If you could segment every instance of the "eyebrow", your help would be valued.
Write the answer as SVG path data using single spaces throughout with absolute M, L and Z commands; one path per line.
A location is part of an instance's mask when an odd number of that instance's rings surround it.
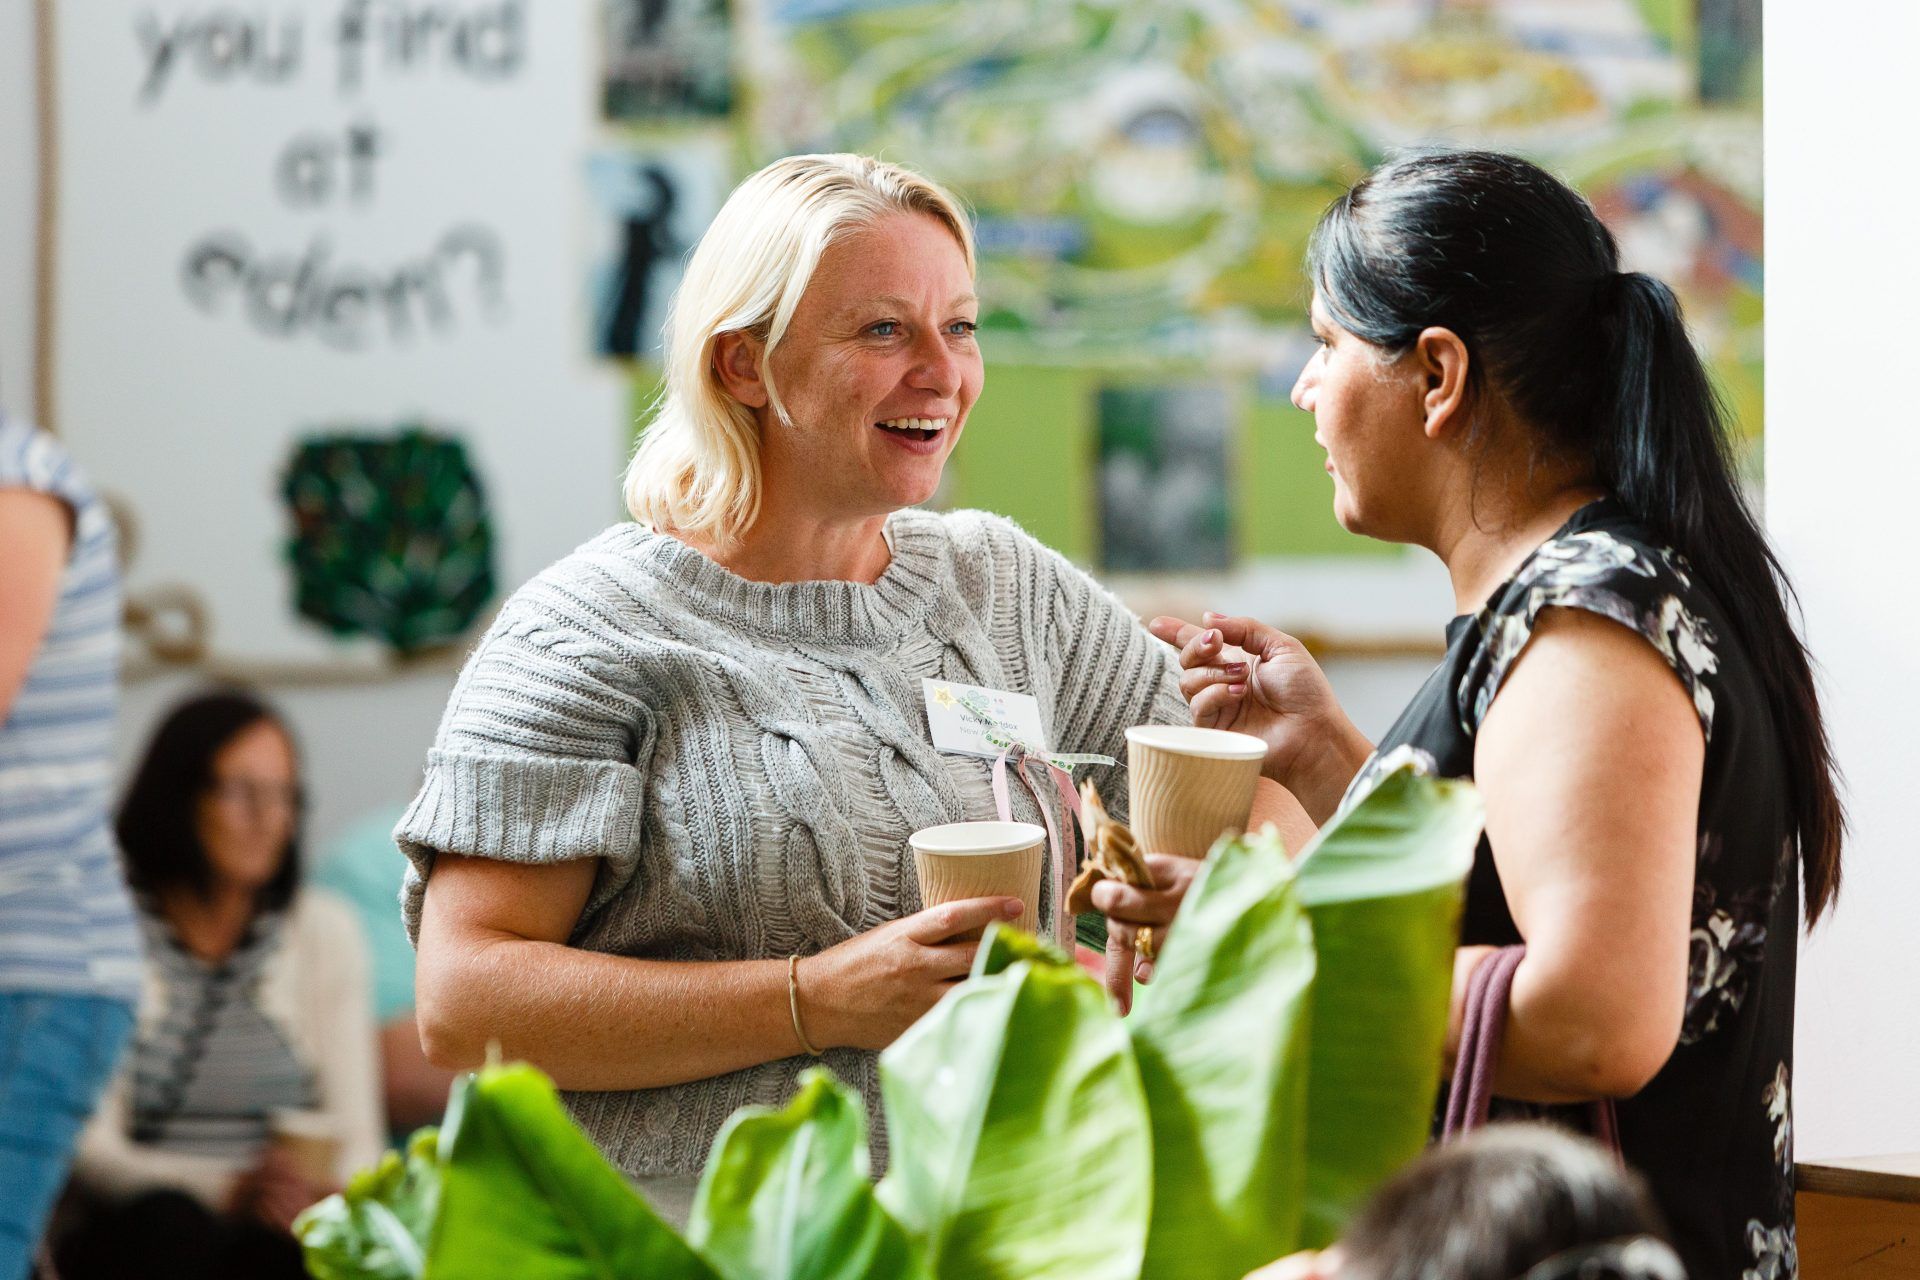
M 843 318 L 854 313 L 876 307 L 906 311 L 912 310 L 914 304 L 902 297 L 895 295 L 881 295 L 863 299 L 842 309 L 838 318 Z M 948 305 L 957 308 L 978 304 L 979 298 L 972 292 L 955 297 Z

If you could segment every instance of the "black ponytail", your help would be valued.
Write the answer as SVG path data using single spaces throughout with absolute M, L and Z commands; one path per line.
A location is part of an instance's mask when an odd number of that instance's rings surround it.
M 1619 273 L 1616 242 L 1585 200 L 1540 168 L 1516 157 L 1486 152 L 1418 152 L 1385 164 L 1332 204 L 1315 231 L 1309 253 L 1309 273 L 1327 311 L 1344 329 L 1390 352 L 1404 351 L 1430 325 L 1451 329 L 1469 347 L 1469 380 L 1477 390 L 1491 381 L 1535 432 L 1545 453 L 1579 462 L 1656 536 L 1686 557 L 1714 596 L 1760 675 L 1787 763 L 1790 813 L 1799 846 L 1810 925 L 1830 907 L 1839 889 L 1845 819 L 1811 663 L 1789 615 L 1795 593 L 1738 487 L 1723 409 L 1686 331 L 1679 303 L 1667 285 L 1640 273 Z

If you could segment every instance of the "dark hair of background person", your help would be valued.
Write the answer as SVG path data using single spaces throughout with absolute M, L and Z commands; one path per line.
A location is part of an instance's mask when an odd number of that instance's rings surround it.
M 1794 591 L 1738 488 L 1722 406 L 1685 329 L 1678 301 L 1666 285 L 1644 274 L 1619 272 L 1616 241 L 1583 198 L 1536 165 L 1510 155 L 1473 151 L 1419 151 L 1388 161 L 1332 204 L 1312 234 L 1307 270 L 1327 312 L 1344 329 L 1395 356 L 1411 348 L 1426 327 L 1449 328 L 1469 349 L 1469 389 L 1492 387 L 1504 395 L 1548 456 L 1584 466 L 1638 521 L 1692 563 L 1759 670 L 1787 764 L 1789 809 L 1804 871 L 1809 927 L 1831 906 L 1839 890 L 1845 815 L 1810 658 L 1788 615 Z
M 1494 1124 L 1457 1142 L 1430 1149 L 1375 1193 L 1341 1238 L 1340 1280 L 1517 1280 L 1544 1264 L 1565 1261 L 1568 1275 L 1593 1278 L 1643 1275 L 1647 1272 L 1606 1262 L 1606 1250 L 1587 1247 L 1665 1240 L 1660 1220 L 1639 1177 L 1623 1169 L 1614 1154 L 1590 1141 L 1542 1124 Z M 1657 1249 L 1673 1268 L 1680 1264 L 1667 1249 Z
M 116 818 L 116 831 L 131 888 L 150 896 L 182 887 L 204 897 L 212 888 L 213 873 L 196 825 L 197 806 L 212 787 L 214 757 L 243 730 L 265 720 L 292 739 L 280 717 L 258 698 L 240 690 L 219 690 L 192 696 L 174 708 L 155 731 L 128 788 Z M 299 882 L 301 862 L 297 814 L 295 829 L 279 871 L 259 892 L 255 910 L 282 910 L 292 901 Z

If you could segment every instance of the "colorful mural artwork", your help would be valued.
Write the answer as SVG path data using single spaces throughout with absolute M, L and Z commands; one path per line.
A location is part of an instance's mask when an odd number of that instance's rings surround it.
M 1262 443 L 1269 432 L 1305 431 L 1285 395 L 1306 354 L 1301 258 L 1312 223 L 1337 192 L 1396 149 L 1425 144 L 1490 147 L 1528 154 L 1584 189 L 1619 236 L 1626 262 L 1674 284 L 1746 439 L 1761 431 L 1762 294 L 1758 0 L 1046 0 L 769 0 L 756 22 L 735 24 L 743 93 L 735 115 L 743 170 L 792 151 L 857 150 L 907 161 L 953 187 L 975 208 L 982 256 L 983 338 L 991 375 L 974 426 L 1011 449 L 962 448 L 954 498 L 1010 511 L 1078 557 L 1121 571 L 1138 557 L 1100 534 L 1109 411 L 1133 386 L 1206 381 L 1216 386 L 1236 467 L 1219 481 L 1235 558 L 1361 550 L 1331 525 L 1321 472 L 1289 465 L 1298 451 Z M 1073 440 L 1045 487 L 1031 479 L 1041 429 Z M 1058 414 L 1037 422 L 1037 403 Z

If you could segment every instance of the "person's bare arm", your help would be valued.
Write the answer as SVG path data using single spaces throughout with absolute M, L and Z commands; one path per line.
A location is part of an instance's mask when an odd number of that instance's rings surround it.
M 57 498 L 27 488 L 0 488 L 0 723 L 4 723 L 51 623 L 72 537 L 72 510 Z
M 456 1072 L 429 1062 L 422 1048 L 419 1026 L 412 1010 L 406 1010 L 379 1026 L 379 1035 L 385 1115 L 390 1128 L 404 1133 L 437 1121 L 442 1116 Z
M 1249 831 L 1257 831 L 1269 823 L 1275 826 L 1289 855 L 1296 859 L 1317 834 L 1318 828 L 1299 800 L 1288 789 L 1271 780 L 1264 777 L 1257 780 L 1255 796 L 1248 824 Z
M 566 945 L 595 881 L 596 860 L 533 865 L 440 854 L 426 886 L 416 969 L 416 1012 L 427 1060 L 451 1069 L 476 1067 L 494 1042 L 505 1057 L 533 1062 L 567 1090 L 621 1090 L 656 1087 L 701 1079 L 802 1053 L 789 1008 L 787 960 L 700 962 L 642 960 L 587 951 Z M 970 970 L 976 944 L 944 941 L 955 934 L 1020 914 L 1019 899 L 985 898 L 945 904 L 881 927 L 799 962 L 801 1020 L 814 1047 L 883 1048 Z
M 1487 809 L 1487 831 L 1509 907 L 1528 952 L 1516 973 L 1495 1089 L 1504 1096 L 1544 1102 L 1632 1096 L 1659 1071 L 1676 1045 L 1684 1011 L 1704 736 L 1689 695 L 1648 642 L 1619 625 L 1583 610 L 1547 609 L 1479 729 L 1474 772 Z

